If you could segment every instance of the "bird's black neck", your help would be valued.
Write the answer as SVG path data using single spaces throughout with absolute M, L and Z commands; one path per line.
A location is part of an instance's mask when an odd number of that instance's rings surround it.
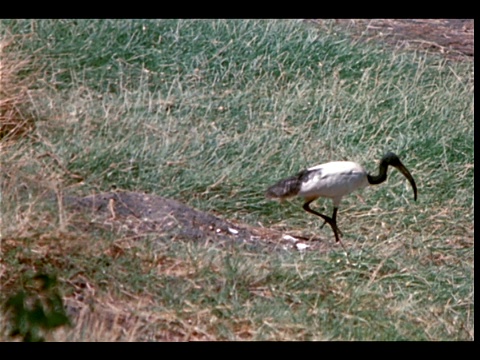
M 387 162 L 382 160 L 380 163 L 379 168 L 379 173 L 378 175 L 374 175 L 368 174 L 367 175 L 368 182 L 372 185 L 374 185 L 382 183 L 387 180 L 387 174 L 388 164 Z

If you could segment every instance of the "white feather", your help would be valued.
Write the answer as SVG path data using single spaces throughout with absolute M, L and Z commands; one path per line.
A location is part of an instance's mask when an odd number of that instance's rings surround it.
M 342 197 L 358 189 L 368 185 L 367 174 L 364 168 L 355 162 L 345 161 L 336 161 L 315 166 L 308 169 L 311 172 L 302 184 L 298 196 L 302 196 L 306 199 L 314 199 L 318 197 L 326 197 L 332 199 L 334 206 L 338 206 Z

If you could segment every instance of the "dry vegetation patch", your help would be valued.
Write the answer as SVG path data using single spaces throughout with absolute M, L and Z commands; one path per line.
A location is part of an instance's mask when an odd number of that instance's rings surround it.
M 453 60 L 473 60 L 474 54 L 474 19 L 338 19 L 334 21 L 341 27 L 353 32 L 353 36 L 364 41 L 369 41 L 383 43 L 393 47 L 402 48 L 410 50 L 421 50 L 434 53 L 440 53 Z M 325 26 L 325 20 L 309 20 L 320 26 Z
M 30 74 L 26 77 L 24 73 L 31 63 L 31 57 L 27 56 L 23 57 L 14 52 L 8 51 L 8 49 L 16 39 L 12 38 L 0 40 L 0 139 L 2 142 L 2 147 L 6 145 L 17 137 L 25 134 L 31 131 L 34 125 L 34 118 L 32 113 L 31 102 L 31 88 L 35 81 L 34 75 Z

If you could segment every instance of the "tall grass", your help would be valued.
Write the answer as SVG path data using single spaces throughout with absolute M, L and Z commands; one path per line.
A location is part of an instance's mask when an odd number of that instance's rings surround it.
M 183 340 L 187 339 L 324 340 L 438 340 L 473 339 L 473 63 L 454 63 L 439 57 L 355 42 L 331 25 L 331 31 L 319 30 L 297 20 L 2 20 L 1 38 L 14 38 L 7 52 L 32 59 L 18 76 L 24 79 L 35 77 L 29 89 L 29 107 L 35 115 L 35 127 L 28 135 L 2 147 L 2 281 L 7 291 L 22 282 L 17 274 L 45 268 L 62 274 L 65 296 L 73 302 L 76 291 L 91 292 L 91 301 L 97 303 L 97 312 L 78 314 L 76 327 L 55 338 L 66 340 Z M 280 205 L 262 198 L 265 187 L 308 166 L 332 160 L 355 160 L 375 172 L 376 162 L 387 149 L 396 152 L 415 177 L 420 195 L 415 204 L 411 188 L 398 173 L 392 171 L 386 184 L 364 190 L 343 200 L 338 220 L 354 264 L 348 264 L 339 250 L 327 254 L 253 251 L 234 244 L 228 247 L 177 242 L 158 247 L 154 238 L 137 243 L 119 234 L 77 234 L 56 204 L 46 200 L 51 192 L 83 194 L 114 189 L 148 192 L 179 200 L 193 207 L 248 224 L 320 235 L 323 241 L 334 241 L 330 229 L 319 230 L 319 221 L 301 210 L 301 202 L 294 200 Z M 319 211 L 331 212 L 331 203 L 318 200 Z

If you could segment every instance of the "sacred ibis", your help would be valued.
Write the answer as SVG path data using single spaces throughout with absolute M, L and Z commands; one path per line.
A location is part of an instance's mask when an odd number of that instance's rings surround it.
M 336 241 L 341 243 L 339 235 L 341 233 L 338 228 L 336 220 L 338 208 L 342 197 L 349 194 L 357 189 L 371 185 L 376 185 L 384 182 L 387 178 L 387 174 L 388 166 L 392 166 L 399 170 L 409 181 L 413 189 L 415 201 L 417 198 L 417 191 L 416 184 L 410 172 L 402 163 L 396 154 L 389 152 L 382 157 L 379 166 L 379 175 L 372 175 L 365 170 L 362 166 L 354 162 L 348 161 L 336 161 L 314 166 L 300 172 L 296 175 L 292 176 L 280 181 L 266 190 L 265 196 L 270 199 L 279 199 L 281 200 L 292 197 L 303 197 L 305 201 L 303 209 L 308 212 L 318 216 L 325 220 L 322 226 L 326 223 L 330 225 L 334 233 Z M 331 198 L 333 202 L 333 213 L 331 218 L 310 208 L 310 203 L 320 197 Z

